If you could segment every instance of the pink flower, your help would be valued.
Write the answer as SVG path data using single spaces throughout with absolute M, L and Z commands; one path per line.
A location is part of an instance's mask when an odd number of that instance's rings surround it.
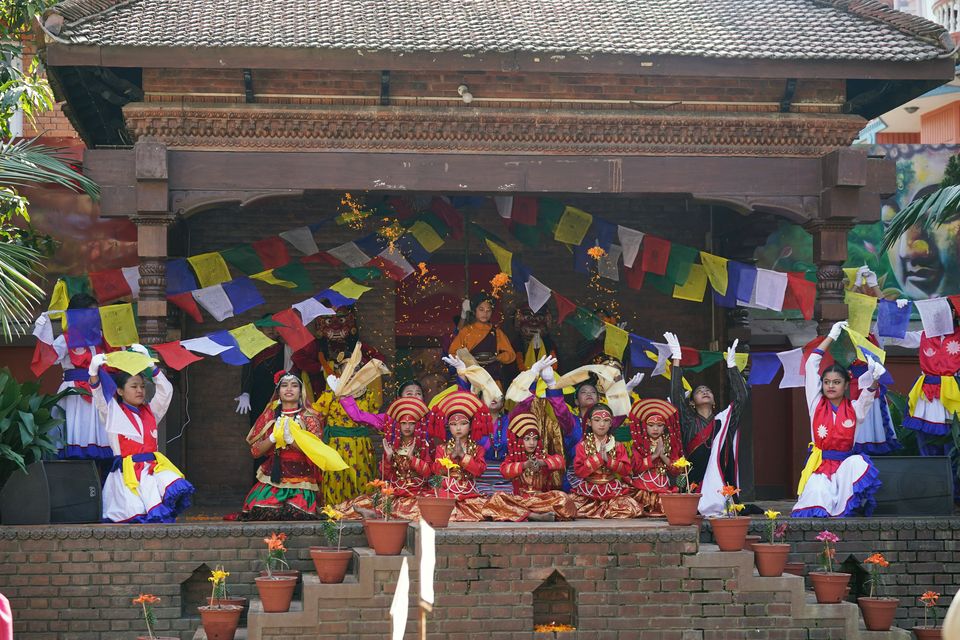
M 829 531 L 825 530 L 816 536 L 816 540 L 819 541 L 829 543 L 835 543 L 839 541 L 839 537 Z

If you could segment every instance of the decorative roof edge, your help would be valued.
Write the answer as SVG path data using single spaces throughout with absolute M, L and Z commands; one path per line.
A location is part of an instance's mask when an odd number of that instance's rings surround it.
M 52 14 L 61 16 L 65 22 L 73 25 L 112 10 L 116 7 L 133 3 L 140 0 L 64 0 L 44 11 L 43 20 Z
M 942 48 L 944 52 L 941 58 L 956 53 L 957 48 L 950 34 L 943 26 L 919 16 L 895 10 L 878 0 L 811 0 L 815 4 L 831 7 L 893 28 L 905 34 Z

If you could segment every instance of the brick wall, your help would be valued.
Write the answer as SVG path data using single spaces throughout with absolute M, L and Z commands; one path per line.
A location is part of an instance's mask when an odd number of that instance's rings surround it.
M 63 112 L 63 101 L 55 104 L 54 109 L 37 115 L 33 124 L 25 119 L 24 124 L 24 137 L 42 136 L 46 139 L 58 139 L 58 145 L 83 145 L 78 135 L 66 116 Z M 37 48 L 32 43 L 24 43 L 24 50 L 23 69 L 27 69 L 33 60 Z
M 212 357 L 188 367 L 181 377 L 181 396 L 186 398 L 190 421 L 185 430 L 185 474 L 198 487 L 197 505 L 240 505 L 253 480 L 253 465 L 244 438 L 250 426 L 248 417 L 235 414 L 233 398 L 240 392 L 240 368 L 229 366 Z M 601 281 L 606 291 L 591 285 L 587 277 L 573 273 L 571 253 L 550 238 L 535 250 L 525 249 L 510 238 L 491 205 L 479 211 L 474 220 L 506 240 L 512 250 L 522 251 L 523 258 L 538 278 L 582 306 L 614 306 L 635 333 L 656 339 L 668 330 L 678 333 L 685 344 L 706 349 L 711 338 L 711 311 L 707 303 L 700 304 L 672 299 L 647 286 L 638 292 L 611 281 Z M 301 198 L 280 200 L 249 207 L 218 207 L 193 216 L 174 231 L 173 243 L 191 255 L 252 241 L 322 219 L 338 211 L 341 193 L 324 192 Z M 611 220 L 690 245 L 702 247 L 710 224 L 707 209 L 680 198 L 579 198 L 560 198 L 570 204 Z M 394 284 L 390 279 L 368 282 L 374 288 L 360 299 L 361 338 L 388 356 L 387 366 L 394 366 Z M 222 323 L 185 324 L 184 337 L 202 335 L 217 329 L 228 329 L 257 319 L 264 313 L 277 311 L 308 296 L 277 287 L 257 285 L 268 303 Z M 329 249 L 368 232 L 330 224 L 315 235 L 320 249 Z M 572 369 L 580 335 L 571 326 L 563 326 L 558 334 L 562 353 Z M 309 264 L 308 268 L 318 291 L 342 277 L 342 271 L 329 266 Z M 462 264 L 464 241 L 450 241 L 434 255 L 434 263 Z M 638 391 L 643 395 L 665 397 L 668 391 L 665 379 L 645 381 Z M 723 389 L 721 368 L 715 367 L 693 378 Z M 526 302 L 511 289 L 503 299 L 508 318 L 518 302 Z M 494 262 L 488 252 L 480 253 L 474 238 L 471 261 Z M 723 336 L 722 314 L 717 314 L 717 337 Z M 177 434 L 180 425 L 170 425 L 167 433 Z M 508 333 L 514 332 L 510 321 L 503 326 Z
M 515 108 L 636 109 L 669 107 L 674 110 L 748 111 L 778 112 L 786 83 L 783 79 L 683 78 L 626 75 L 546 74 L 496 72 L 425 72 L 393 71 L 390 76 L 390 97 L 393 105 L 465 106 L 457 92 L 458 85 L 467 84 L 475 99 L 470 108 Z M 258 103 L 379 105 L 381 72 L 317 72 L 301 70 L 254 70 L 251 78 Z M 241 70 L 197 69 L 144 69 L 143 83 L 147 101 L 175 101 L 239 103 L 246 100 Z M 791 111 L 839 113 L 846 96 L 843 80 L 799 80 Z M 715 102 L 731 104 L 707 105 L 699 104 L 681 105 L 683 101 L 696 103 Z

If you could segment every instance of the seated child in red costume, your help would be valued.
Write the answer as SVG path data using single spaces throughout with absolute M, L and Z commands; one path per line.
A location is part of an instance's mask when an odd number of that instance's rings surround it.
M 629 481 L 632 470 L 632 464 L 623 444 L 617 442 L 610 432 L 613 418 L 611 409 L 606 404 L 596 403 L 585 413 L 584 419 L 589 428 L 575 449 L 574 472 L 581 480 L 574 488 L 574 498 L 580 518 L 634 518 L 643 515 L 642 506 L 631 494 L 635 491 Z
M 482 519 L 481 511 L 487 500 L 479 491 L 475 481 L 486 469 L 484 450 L 477 444 L 478 440 L 492 432 L 491 416 L 486 406 L 477 396 L 465 391 L 456 391 L 443 398 L 434 408 L 431 416 L 432 424 L 430 431 L 432 435 L 447 434 L 447 440 L 436 447 L 434 456 L 433 473 L 444 476 L 439 495 L 456 498 L 458 503 L 451 517 L 452 521 L 478 521 Z M 456 465 L 448 468 L 449 463 Z
M 679 436 L 679 425 L 676 407 L 665 401 L 657 399 L 645 399 L 634 403 L 628 416 L 633 443 L 633 465 L 634 475 L 632 482 L 637 491 L 636 496 L 648 515 L 663 516 L 659 494 L 676 492 L 677 488 L 671 486 L 670 478 L 677 475 L 680 470 L 672 465 L 682 454 Z

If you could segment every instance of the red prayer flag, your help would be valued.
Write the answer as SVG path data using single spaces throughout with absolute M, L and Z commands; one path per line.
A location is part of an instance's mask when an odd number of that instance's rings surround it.
M 288 308 L 273 315 L 272 319 L 286 326 L 276 326 L 277 332 L 283 340 L 291 349 L 294 352 L 298 351 L 312 342 L 314 338 L 310 332 L 306 329 L 296 311 L 292 308 Z
M 514 196 L 511 211 L 511 220 L 519 224 L 532 225 L 537 225 L 538 202 L 537 198 L 528 196 Z
M 960 316 L 960 295 L 952 295 L 947 297 L 948 298 L 954 310 L 955 316 Z
M 645 235 L 642 241 L 642 256 L 641 267 L 643 271 L 653 273 L 659 275 L 665 275 L 669 259 L 671 247 L 671 242 L 664 239 L 649 235 Z
M 805 373 L 806 362 L 814 349 L 818 347 L 820 343 L 824 340 L 824 336 L 817 336 L 809 342 L 803 347 L 803 356 L 801 360 L 801 364 L 799 373 Z M 829 366 L 834 363 L 834 359 L 830 352 L 828 351 L 823 354 L 819 372 L 821 374 Z
M 252 247 L 264 265 L 264 269 L 268 270 L 280 267 L 289 263 L 290 259 L 286 243 L 278 236 L 273 236 L 252 243 Z
M 699 350 L 688 347 L 681 347 L 681 366 L 686 367 L 699 365 L 701 360 Z
M 387 204 L 392 208 L 397 215 L 398 218 L 402 220 L 413 216 L 417 213 L 415 209 L 407 199 L 398 197 L 387 199 Z
M 641 266 L 642 262 L 639 258 L 634 261 L 633 267 L 624 267 L 625 280 L 628 287 L 635 290 L 639 290 L 643 287 L 645 274 Z
M 128 283 L 124 277 L 121 269 L 114 269 L 103 271 L 90 273 L 89 276 L 95 297 L 100 304 L 105 304 L 126 296 L 130 296 L 132 292 Z
M 35 348 L 30 367 L 34 375 L 38 378 L 51 366 L 58 361 L 58 357 L 56 351 L 53 346 L 38 340 Z
M 300 257 L 300 264 L 313 263 L 326 264 L 335 267 L 346 266 L 342 262 L 324 250 L 308 256 Z
M 558 307 L 558 323 L 562 323 L 566 317 L 576 310 L 577 306 L 568 299 L 553 291 L 552 294 Z
M 464 231 L 464 220 L 462 214 L 454 207 L 446 201 L 439 197 L 434 197 L 431 202 L 430 206 L 430 210 L 441 218 L 451 231 L 451 237 L 454 239 L 459 239 L 463 237 Z
M 203 323 L 203 318 L 195 300 L 191 292 L 188 291 L 178 294 L 167 296 L 167 300 L 178 307 L 190 316 L 194 320 L 199 323 Z
M 815 298 L 816 294 L 816 283 L 806 280 L 804 272 L 788 272 L 788 285 L 784 298 L 783 309 L 800 309 L 805 320 L 811 320 L 813 316 Z
M 173 341 L 167 343 L 151 345 L 151 348 L 157 351 L 167 366 L 178 371 L 190 364 L 202 360 L 203 358 L 184 348 L 179 341 Z
M 398 264 L 387 259 L 380 255 L 371 259 L 367 266 L 375 267 L 381 270 L 390 278 L 396 281 L 401 281 L 409 274 Z

